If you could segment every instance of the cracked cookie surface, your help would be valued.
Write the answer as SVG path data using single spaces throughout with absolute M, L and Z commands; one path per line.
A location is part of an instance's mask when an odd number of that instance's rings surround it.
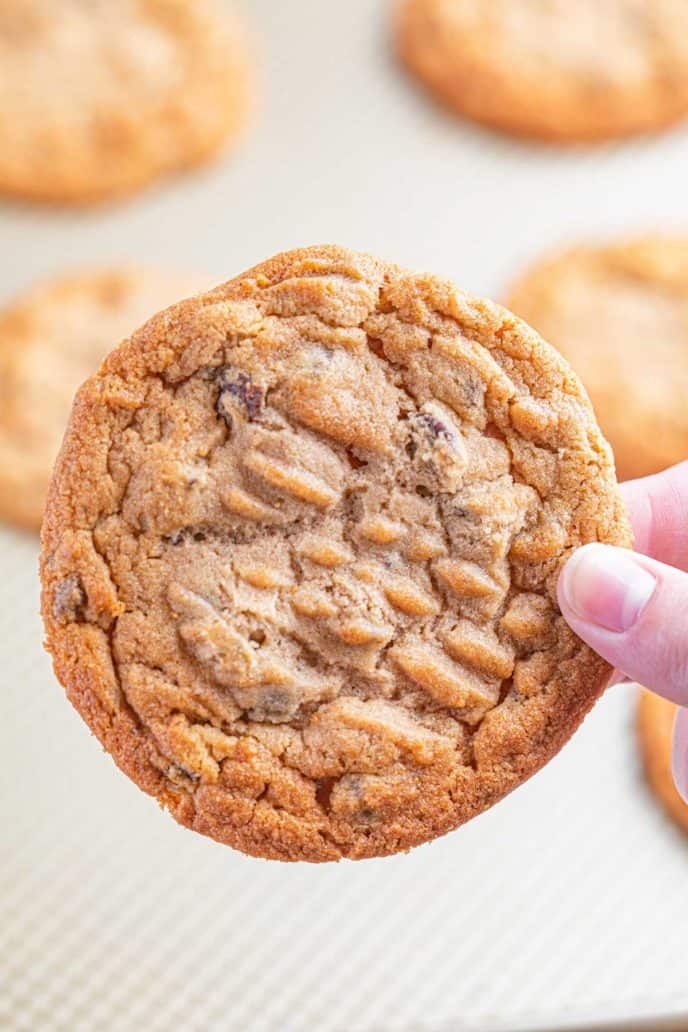
M 541 767 L 569 737 L 606 684 L 608 667 L 572 634 L 556 608 L 555 585 L 561 562 L 582 541 L 629 543 L 610 453 L 576 376 L 552 348 L 506 310 L 461 292 L 448 282 L 335 247 L 315 247 L 280 255 L 215 290 L 161 313 L 111 355 L 78 395 L 52 485 L 42 533 L 43 612 L 56 671 L 70 698 L 123 770 L 186 825 L 254 855 L 315 861 L 383 855 L 410 847 L 450 830 L 489 806 Z
M 688 805 L 679 794 L 674 781 L 672 771 L 672 752 L 673 730 L 677 706 L 671 702 L 642 688 L 638 701 L 637 718 L 638 742 L 648 782 L 656 798 L 679 827 L 688 833 Z
M 688 457 L 688 415 L 685 402 L 688 391 L 688 237 L 652 235 L 599 246 L 580 246 L 534 264 L 512 289 L 507 304 L 563 353 L 576 369 L 591 397 L 603 431 L 613 447 L 620 479 L 634 478 L 654 473 Z
M 194 292 L 199 284 L 191 278 L 149 270 L 111 269 L 62 277 L 31 287 L 0 311 L 0 515 L 29 529 L 39 530 L 52 467 L 58 452 L 76 389 L 96 370 L 108 351 L 143 321 L 180 296 Z
M 135 190 L 164 174 L 181 170 L 207 160 L 237 133 L 243 121 L 250 88 L 250 64 L 243 32 L 233 18 L 212 0 L 42 0 L 13 0 L 0 6 L 0 192 L 33 200 L 76 204 L 97 201 Z
M 398 11 L 395 29 L 397 49 L 404 63 L 435 95 L 465 116 L 511 133 L 562 142 L 597 140 L 656 130 L 688 115 L 688 9 L 682 0 L 528 0 L 403 0 Z

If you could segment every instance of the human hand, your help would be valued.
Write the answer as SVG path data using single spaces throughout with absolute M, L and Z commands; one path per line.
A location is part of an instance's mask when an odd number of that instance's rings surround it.
M 588 544 L 577 550 L 564 567 L 557 584 L 560 609 L 575 633 L 626 676 L 683 707 L 678 713 L 674 733 L 673 774 L 680 793 L 688 801 L 688 625 L 688 461 L 658 474 L 621 485 L 635 535 L 635 552 L 603 544 Z

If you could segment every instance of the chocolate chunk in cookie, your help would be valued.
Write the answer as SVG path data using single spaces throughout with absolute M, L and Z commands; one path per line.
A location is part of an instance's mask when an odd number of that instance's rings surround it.
M 264 392 L 262 387 L 253 383 L 247 374 L 227 367 L 222 369 L 218 374 L 219 394 L 217 404 L 217 410 L 231 429 L 232 422 L 232 400 L 238 401 L 243 407 L 246 417 L 250 420 L 255 420 L 260 413 L 263 404 Z
M 81 619 L 86 602 L 86 594 L 77 575 L 69 574 L 56 586 L 53 598 L 53 617 L 60 623 L 74 622 Z

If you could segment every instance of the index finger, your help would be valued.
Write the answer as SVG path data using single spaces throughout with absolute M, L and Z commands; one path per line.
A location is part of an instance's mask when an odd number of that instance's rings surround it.
M 688 460 L 658 474 L 624 483 L 621 488 L 628 510 L 635 537 L 634 549 L 641 553 L 684 571 L 688 571 Z

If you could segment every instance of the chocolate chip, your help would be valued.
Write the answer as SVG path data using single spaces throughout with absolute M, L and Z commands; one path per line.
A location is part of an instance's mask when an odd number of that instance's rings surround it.
M 232 422 L 231 412 L 227 405 L 227 395 L 235 398 L 243 405 L 248 419 L 251 421 L 256 419 L 260 413 L 264 400 L 264 390 L 261 386 L 254 384 L 248 374 L 241 372 L 237 372 L 229 367 L 225 367 L 218 373 L 218 381 L 220 388 L 220 392 L 217 403 L 217 412 L 231 428 Z
M 53 615 L 56 620 L 65 623 L 76 622 L 83 619 L 83 610 L 87 601 L 86 594 L 79 579 L 76 574 L 71 574 L 60 582 L 56 588 L 53 597 Z
M 202 530 L 198 530 L 194 531 L 192 527 L 186 527 L 180 528 L 169 535 L 162 537 L 163 543 L 176 547 L 181 545 L 187 541 L 192 540 L 196 542 L 204 542 L 207 538 L 207 533 Z
M 177 778 L 184 778 L 196 783 L 200 781 L 200 774 L 189 770 L 180 764 L 171 764 L 167 772 L 167 776 L 172 779 Z
M 424 497 L 443 491 L 455 491 L 461 481 L 468 459 L 466 447 L 461 436 L 449 415 L 445 416 L 442 406 L 427 404 L 423 411 L 413 413 L 409 419 L 410 433 L 406 449 L 413 462 L 413 476 L 418 494 Z
M 357 804 L 354 815 L 354 819 L 364 822 L 370 822 L 378 819 L 378 814 L 377 810 L 366 802 L 365 795 L 365 787 L 364 780 L 358 775 L 353 774 L 347 776 L 342 783 L 346 788 L 347 793 L 356 800 Z
M 429 413 L 419 413 L 415 418 L 429 433 L 432 437 L 437 438 L 441 437 L 449 441 L 453 441 L 456 435 L 448 426 L 435 416 Z
M 355 454 L 355 451 L 351 448 L 347 448 L 345 453 L 348 461 L 352 469 L 356 470 L 367 467 L 368 462 Z
M 429 444 L 432 449 L 439 442 L 443 442 L 453 448 L 457 446 L 457 434 L 455 429 L 431 412 L 417 412 L 411 414 L 409 418 L 409 427 L 411 432 L 406 444 L 406 452 L 411 459 L 416 459 L 420 451 L 426 460 L 428 456 L 427 448 Z

